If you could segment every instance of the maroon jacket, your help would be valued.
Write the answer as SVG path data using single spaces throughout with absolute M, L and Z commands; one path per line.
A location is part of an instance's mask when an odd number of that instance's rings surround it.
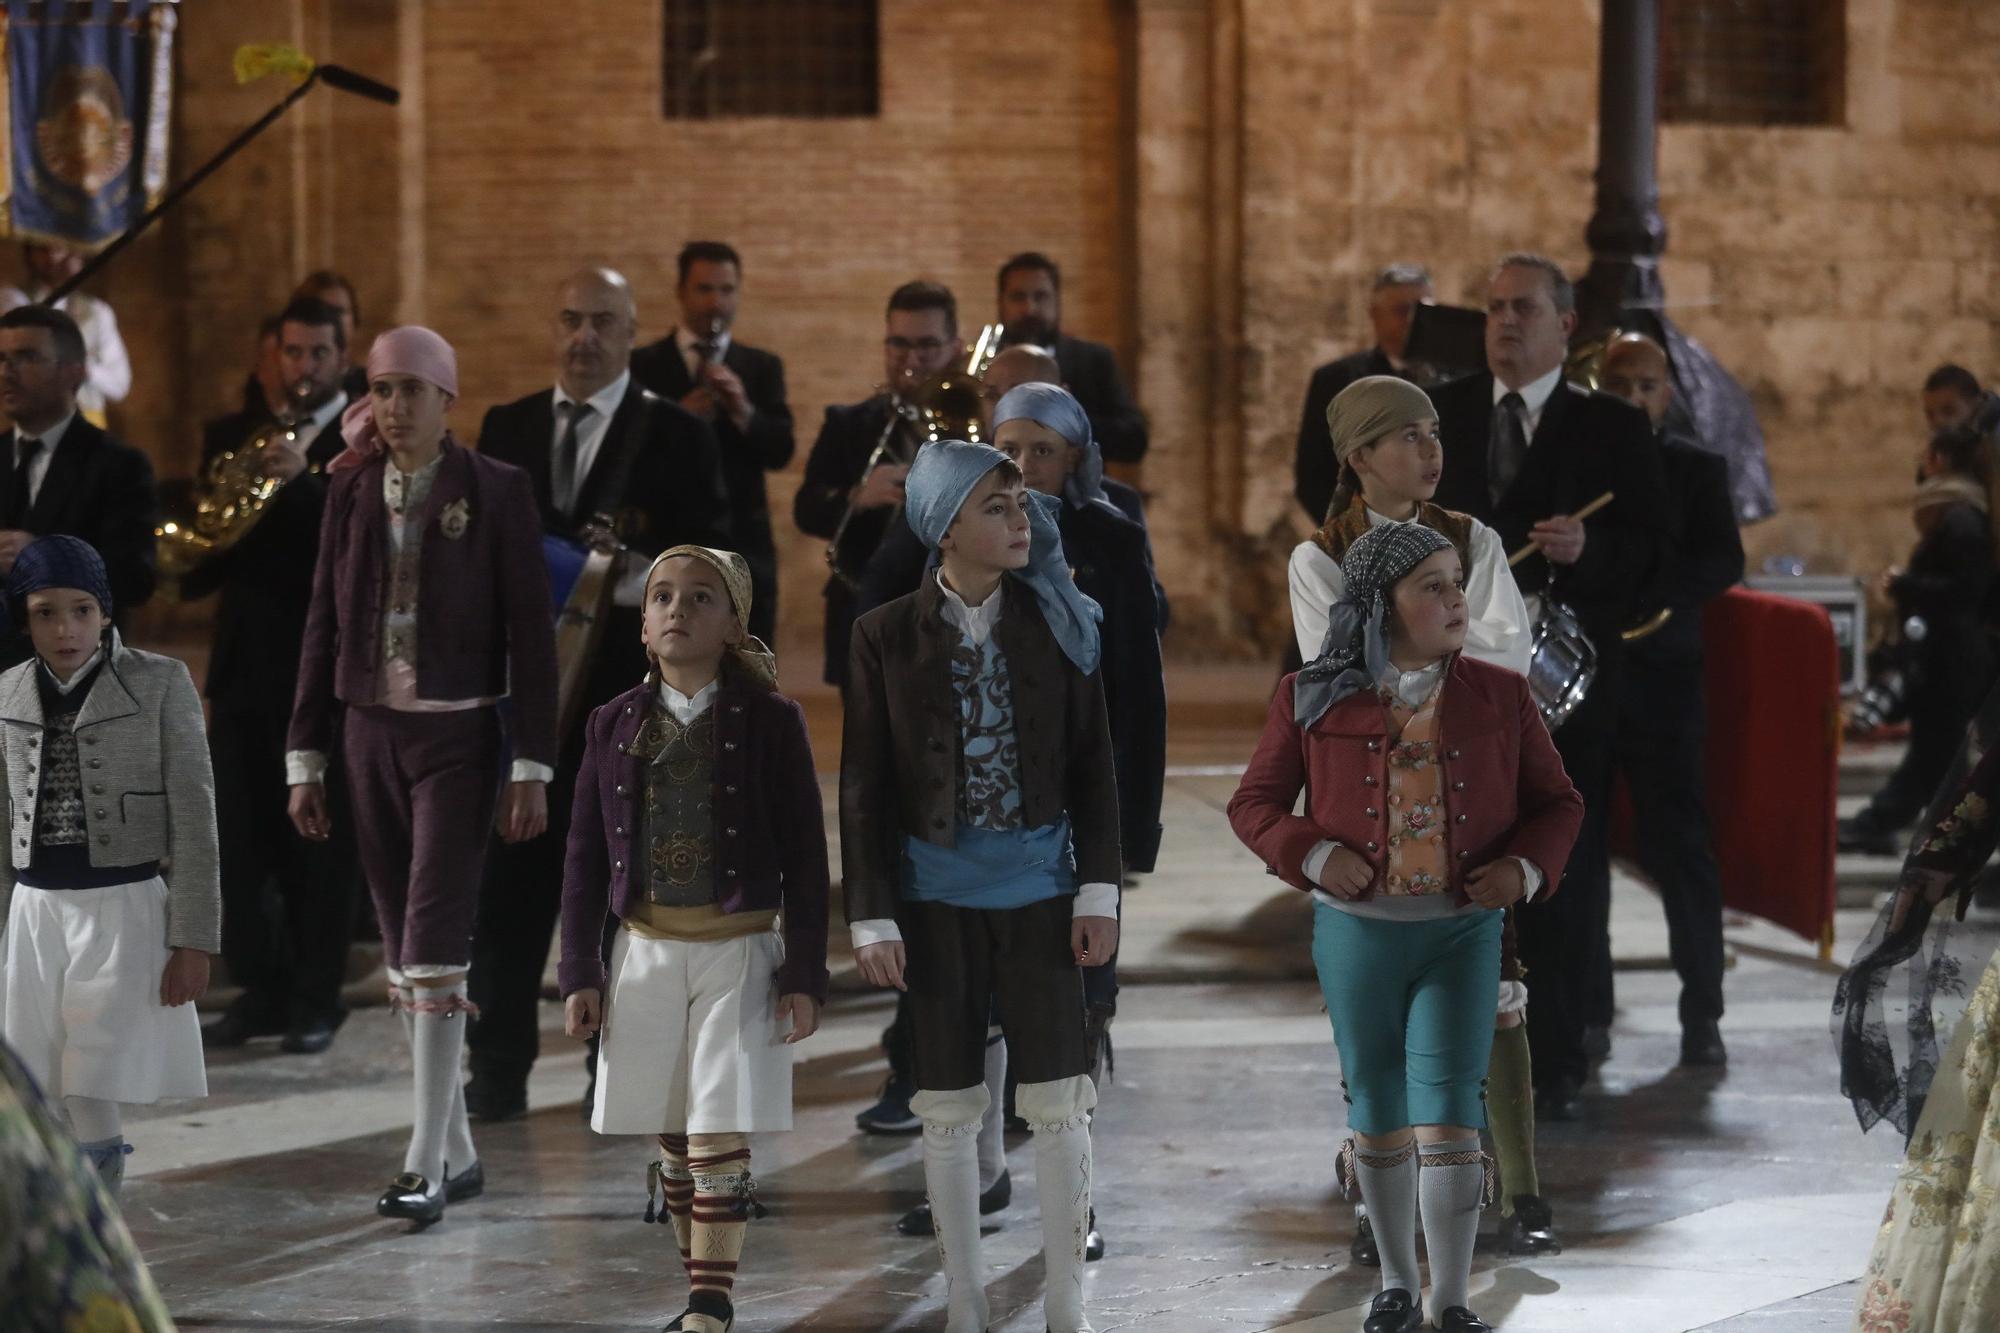
M 791 698 L 725 675 L 711 706 L 716 711 L 713 793 L 718 901 L 724 913 L 782 910 L 786 957 L 777 978 L 780 993 L 826 998 L 829 873 L 822 801 L 803 710 Z M 630 752 L 658 686 L 644 682 L 593 711 L 585 725 L 586 746 L 576 783 L 563 883 L 559 988 L 564 997 L 580 989 L 605 988 L 602 948 L 607 911 L 623 920 L 641 899 L 645 883 L 633 870 L 650 860 L 640 843 L 644 760 Z
M 1449 666 L 1441 700 L 1440 737 L 1449 822 L 1446 833 L 1454 891 L 1463 899 L 1463 873 L 1504 856 L 1521 856 L 1543 870 L 1547 893 L 1554 891 L 1581 825 L 1584 805 L 1565 772 L 1523 676 L 1461 655 Z M 1276 692 L 1261 740 L 1227 809 L 1237 837 L 1265 861 L 1268 870 L 1298 889 L 1313 890 L 1301 866 L 1322 839 L 1334 839 L 1375 866 L 1376 878 L 1363 897 L 1372 896 L 1380 887 L 1388 838 L 1388 711 L 1372 691 L 1349 695 L 1303 733 L 1293 719 L 1294 674 L 1286 676 Z M 1306 791 L 1306 814 L 1293 814 L 1300 790 Z
M 421 535 L 417 679 L 418 697 L 439 700 L 510 696 L 513 757 L 556 766 L 555 699 L 557 676 L 549 579 L 540 544 L 540 519 L 530 480 L 522 469 L 478 454 L 446 438 L 439 471 L 414 526 Z M 379 698 L 382 672 L 381 611 L 389 554 L 387 517 L 383 499 L 384 458 L 333 474 L 329 481 L 287 749 L 327 751 L 331 744 L 334 703 L 371 704 Z M 439 519 L 446 507 L 465 500 L 467 521 L 459 535 L 448 535 Z

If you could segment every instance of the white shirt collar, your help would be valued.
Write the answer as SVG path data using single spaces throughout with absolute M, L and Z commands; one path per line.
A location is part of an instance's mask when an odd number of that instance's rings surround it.
M 1409 520 L 1398 520 L 1387 516 L 1369 507 L 1364 502 L 1364 510 L 1367 521 L 1371 528 L 1387 526 L 1396 524 L 1413 523 L 1419 521 L 1414 514 Z
M 60 680 L 43 660 L 40 664 L 42 669 L 51 685 L 62 695 L 66 697 L 76 689 L 96 667 L 103 658 L 103 651 L 100 647 L 75 671 L 67 682 Z
M 1393 693 L 1404 706 L 1414 709 L 1420 708 L 1436 687 L 1449 659 L 1442 658 L 1414 671 L 1399 671 L 1391 662 L 1380 682 L 1381 686 Z
M 946 583 L 941 566 L 933 575 L 944 598 L 944 614 L 947 620 L 969 637 L 974 644 L 983 646 L 999 621 L 1004 598 L 1002 588 L 997 585 L 989 596 L 979 606 L 970 606 Z
M 1508 392 L 1517 392 L 1523 401 L 1528 418 L 1532 422 L 1538 421 L 1546 405 L 1561 380 L 1564 367 L 1560 364 L 1545 374 L 1516 390 L 1510 390 L 1496 374 L 1493 385 L 1493 403 L 1496 407 Z
M 719 685 L 719 676 L 691 696 L 682 695 L 678 690 L 663 680 L 659 681 L 659 698 L 661 703 L 680 725 L 686 726 L 711 705 Z
M 52 455 L 70 426 L 76 418 L 77 412 L 73 410 L 48 429 L 39 433 L 29 432 L 17 424 L 15 428 L 15 443 L 17 452 L 21 440 L 29 438 L 39 439 L 43 447 L 43 456 L 47 457 Z
M 593 410 L 599 423 L 608 422 L 621 404 L 631 381 L 631 374 L 628 368 L 613 381 L 584 400 Z M 554 405 L 558 407 L 577 401 L 558 382 L 554 391 Z

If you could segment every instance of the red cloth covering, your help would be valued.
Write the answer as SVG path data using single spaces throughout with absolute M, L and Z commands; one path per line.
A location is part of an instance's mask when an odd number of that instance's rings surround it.
M 1705 610 L 1708 804 L 1726 906 L 1771 921 L 1823 946 L 1830 943 L 1835 907 L 1835 814 L 1838 779 L 1839 658 L 1828 612 L 1811 602 L 1736 587 L 1711 602 Z M 1621 789 L 1614 833 L 1618 855 L 1632 857 L 1629 803 Z

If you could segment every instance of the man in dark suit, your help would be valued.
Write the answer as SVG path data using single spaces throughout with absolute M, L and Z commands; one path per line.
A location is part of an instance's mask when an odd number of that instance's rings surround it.
M 1661 893 L 1668 921 L 1670 958 L 1681 979 L 1682 1064 L 1715 1066 L 1727 1062 L 1719 1025 L 1723 1010 L 1722 889 L 1705 797 L 1704 605 L 1743 579 L 1745 558 L 1730 494 L 1726 459 L 1692 445 L 1664 441 L 1660 433 L 1672 392 L 1666 351 L 1643 333 L 1620 334 L 1605 350 L 1601 387 L 1645 411 L 1653 427 L 1679 524 L 1679 537 L 1658 586 L 1657 605 L 1669 618 L 1658 629 L 1628 645 L 1618 724 L 1618 765 L 1630 789 L 1641 864 Z M 1610 995 L 1595 986 L 1593 1021 L 1609 1021 Z
M 297 297 L 279 319 L 284 416 L 246 409 L 209 422 L 204 431 L 203 465 L 266 434 L 260 460 L 263 472 L 283 483 L 253 527 L 180 580 L 180 596 L 190 601 L 220 591 L 205 688 L 211 711 L 209 738 L 216 783 L 225 963 L 243 993 L 202 1033 L 208 1046 L 237 1046 L 254 1037 L 282 1034 L 281 1049 L 293 1054 L 325 1051 L 346 1014 L 339 1000 L 358 873 L 344 780 L 329 781 L 334 836 L 323 842 L 301 838 L 286 816 L 285 743 L 314 573 L 325 490 L 324 465 L 344 449 L 339 420 L 349 398 L 340 386 L 347 362 L 339 311 L 314 297 Z
M 0 314 L 0 407 L 15 425 L 4 437 L 6 466 L 0 473 L 0 577 L 10 573 L 17 555 L 37 537 L 61 532 L 90 542 L 105 559 L 118 623 L 151 597 L 156 585 L 155 546 L 158 506 L 152 467 L 146 455 L 108 435 L 78 414 L 77 393 L 87 372 L 84 341 L 76 323 L 60 309 L 28 304 Z M 33 653 L 26 632 L 17 627 L 0 646 L 0 670 L 23 662 Z
M 1574 609 L 1598 653 L 1598 675 L 1585 700 L 1555 735 L 1568 774 L 1586 802 L 1586 819 L 1557 894 L 1518 913 L 1519 946 L 1531 993 L 1527 1015 L 1539 1117 L 1570 1119 L 1590 1064 L 1585 1042 L 1595 968 L 1608 974 L 1609 851 L 1606 831 L 1622 665 L 1620 634 L 1645 608 L 1674 535 L 1668 489 L 1646 415 L 1622 400 L 1565 383 L 1561 374 L 1576 320 L 1573 287 L 1557 265 L 1540 255 L 1514 254 L 1501 259 L 1489 282 L 1485 343 L 1489 369 L 1434 389 L 1446 461 L 1435 503 L 1479 518 L 1495 528 L 1510 553 L 1534 540 L 1540 549 L 1514 569 L 1523 594 L 1563 601 Z M 1584 522 L 1570 516 L 1607 491 L 1616 498 Z
M 1005 328 L 1005 341 L 1034 343 L 1050 350 L 1059 365 L 1063 382 L 1084 408 L 1105 459 L 1133 464 L 1143 459 L 1149 443 L 1147 422 L 1124 382 L 1110 347 L 1061 332 L 1061 273 L 1053 259 L 1033 251 L 1017 254 L 1000 267 L 997 280 L 999 318 Z
M 1326 419 L 1327 408 L 1340 391 L 1365 376 L 1390 375 L 1408 378 L 1404 357 L 1417 305 L 1435 303 L 1434 287 L 1426 269 L 1417 264 L 1398 263 L 1386 267 L 1375 277 L 1368 310 L 1375 337 L 1375 345 L 1318 367 L 1310 379 L 1299 430 L 1295 461 L 1295 496 L 1314 526 L 1324 523 L 1339 476 Z
M 868 465 L 892 417 L 891 394 L 881 391 L 859 403 L 829 407 L 794 500 L 794 522 L 806 534 L 837 542 L 833 573 L 825 586 L 824 679 L 835 686 L 844 685 L 856 590 L 863 571 L 891 522 L 900 520 L 903 484 L 915 449 L 911 431 L 901 427 L 890 437 L 890 448 L 874 468 Z M 887 384 L 903 394 L 955 361 L 961 353 L 954 294 L 940 284 L 919 280 L 903 284 L 892 294 L 885 314 L 884 363 Z
M 489 847 L 474 940 L 468 993 L 481 1012 L 468 1032 L 471 1078 L 466 1090 L 467 1112 L 475 1118 L 504 1119 L 526 1113 L 526 1080 L 539 1051 L 539 989 L 559 908 L 570 810 L 588 712 L 637 683 L 646 669 L 640 630 L 644 574 L 654 554 L 680 543 L 731 547 L 730 506 L 715 434 L 703 420 L 640 385 L 629 368 L 637 314 L 630 287 L 620 273 L 595 266 L 573 273 L 558 290 L 554 332 L 558 369 L 556 386 L 490 410 L 480 430 L 480 452 L 523 468 L 530 476 L 545 533 L 588 542 L 614 537 L 625 549 L 614 565 L 611 609 L 586 674 L 581 705 L 567 735 L 559 736 L 556 775 L 550 784 L 548 831 L 537 839 Z
M 793 419 L 786 397 L 783 362 L 776 354 L 738 342 L 732 332 L 740 297 L 741 263 L 733 248 L 718 241 L 697 241 L 684 246 L 678 258 L 679 324 L 665 337 L 632 353 L 633 378 L 710 423 L 717 437 L 732 507 L 733 548 L 747 559 L 753 579 L 750 633 L 769 643 L 775 634 L 778 592 L 777 563 L 764 474 L 787 466 L 795 451 Z

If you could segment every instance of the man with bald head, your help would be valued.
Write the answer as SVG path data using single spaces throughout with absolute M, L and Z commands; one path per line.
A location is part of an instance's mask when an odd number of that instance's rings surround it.
M 640 635 L 644 571 L 657 552 L 683 542 L 729 548 L 731 510 L 716 436 L 707 422 L 637 383 L 629 370 L 638 311 L 625 277 L 606 266 L 585 266 L 566 276 L 553 294 L 550 333 L 556 366 L 555 385 L 488 411 L 479 433 L 479 450 L 524 468 L 532 479 L 546 534 L 589 544 L 615 543 L 623 549 L 615 565 L 611 610 L 585 675 L 582 704 L 561 744 L 555 780 L 549 785 L 549 829 L 539 838 L 489 848 L 468 985 L 480 1015 L 468 1032 L 472 1078 L 466 1093 L 468 1114 L 489 1121 L 526 1114 L 526 1078 L 538 1054 L 540 985 L 559 905 L 571 800 L 583 749 L 583 724 L 591 710 L 632 686 L 646 670 Z
M 1742 580 L 1745 559 L 1729 490 L 1727 464 L 1719 454 L 1664 439 L 1662 428 L 1673 391 L 1667 355 L 1658 342 L 1639 332 L 1616 336 L 1607 347 L 1600 377 L 1601 388 L 1646 412 L 1655 433 L 1678 531 L 1671 558 L 1664 564 L 1654 607 L 1642 627 L 1664 612 L 1667 621 L 1628 646 L 1617 728 L 1617 762 L 1631 793 L 1640 863 L 1661 894 L 1668 921 L 1670 958 L 1681 982 L 1682 1064 L 1716 1066 L 1727 1061 L 1719 1024 L 1723 1011 L 1722 889 L 1705 798 L 1705 720 L 1702 617 L 1705 604 Z M 1612 1000 L 1603 977 L 1593 983 L 1593 1020 L 1608 1025 Z

